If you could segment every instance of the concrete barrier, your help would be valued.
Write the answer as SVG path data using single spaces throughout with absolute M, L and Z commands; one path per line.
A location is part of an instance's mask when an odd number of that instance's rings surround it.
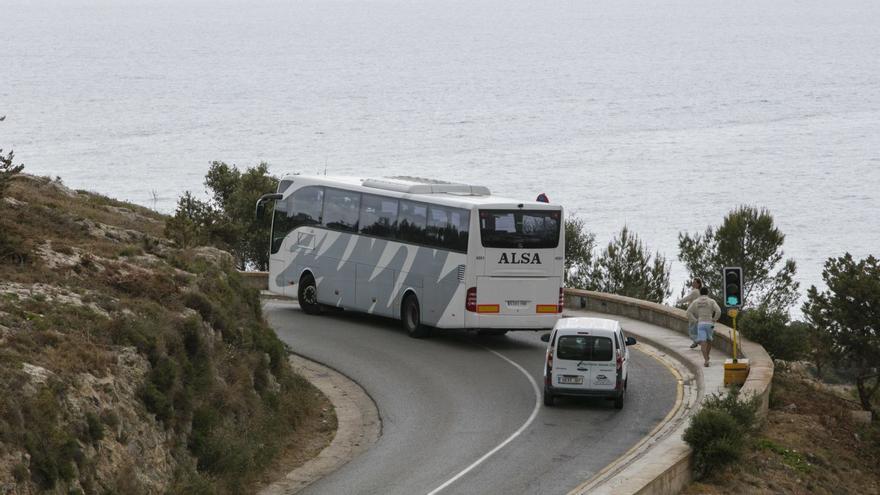
M 260 271 L 239 271 L 239 273 L 243 278 L 247 286 L 261 291 L 268 290 L 268 272 Z
M 687 335 L 687 317 L 685 311 L 665 305 L 617 295 L 577 289 L 565 289 L 565 303 L 567 307 L 583 309 L 628 317 L 673 330 Z M 762 346 L 747 339 L 738 334 L 739 358 L 749 358 L 750 371 L 747 379 L 741 392 L 758 395 L 762 399 L 758 414 L 763 417 L 766 413 L 769 403 L 769 396 L 773 374 L 773 361 Z M 732 330 L 726 325 L 717 324 L 713 346 L 729 355 L 732 353 Z
M 666 328 L 687 335 L 687 317 L 685 311 L 668 306 L 618 295 L 575 289 L 565 289 L 565 304 L 567 308 L 581 309 L 628 317 Z M 652 461 L 641 472 L 647 479 L 636 488 L 615 493 L 671 495 L 681 492 L 691 481 L 692 449 L 680 438 L 669 438 L 666 446 L 652 453 Z M 753 394 L 759 397 L 759 417 L 765 417 L 769 406 L 769 397 L 774 368 L 772 360 L 763 347 L 745 338 L 738 337 L 738 355 L 749 359 L 750 371 L 745 383 L 741 389 L 744 394 Z M 732 351 L 731 328 L 718 324 L 716 328 L 714 346 L 729 355 Z

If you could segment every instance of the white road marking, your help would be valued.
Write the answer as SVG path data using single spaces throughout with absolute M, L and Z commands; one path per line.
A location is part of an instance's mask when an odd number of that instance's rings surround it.
M 431 491 L 426 495 L 435 495 L 443 490 L 472 470 L 481 464 L 516 438 L 526 430 L 535 419 L 540 409 L 540 390 L 536 382 L 524 368 L 509 358 L 491 349 L 487 348 L 485 349 L 511 364 L 521 372 L 528 379 L 532 386 L 535 396 L 535 404 L 531 414 L 524 424 L 511 435 L 501 443 L 478 459 L 473 463 L 438 487 Z

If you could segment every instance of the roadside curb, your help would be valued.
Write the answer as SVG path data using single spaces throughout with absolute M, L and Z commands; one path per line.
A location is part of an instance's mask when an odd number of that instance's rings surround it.
M 676 430 L 669 434 L 641 458 L 633 460 L 629 465 L 620 470 L 614 478 L 590 491 L 591 494 L 635 495 L 680 493 L 692 480 L 692 450 L 681 438 L 689 423 L 683 420 Z M 570 309 L 583 310 L 625 317 L 666 329 L 682 336 L 687 336 L 687 318 L 683 310 L 664 305 L 616 295 L 576 289 L 565 289 L 565 306 Z M 741 353 L 750 359 L 751 369 L 741 392 L 760 397 L 758 416 L 762 417 L 766 414 L 773 373 L 773 363 L 766 351 L 759 345 L 744 338 L 739 338 Z M 694 372 L 700 390 L 699 399 L 705 394 L 706 383 L 704 370 L 684 356 L 678 350 L 648 337 L 642 337 L 645 341 L 654 344 L 674 356 Z M 731 350 L 730 329 L 723 325 L 717 325 L 715 347 L 729 355 Z M 684 418 L 687 419 L 699 408 L 699 401 Z M 640 336 L 640 332 L 627 329 L 631 333 Z
M 681 452 L 679 446 L 681 433 L 686 428 L 689 417 L 702 399 L 703 391 L 702 369 L 694 366 L 678 352 L 670 350 L 665 346 L 657 343 L 633 330 L 626 332 L 639 338 L 639 351 L 664 364 L 677 379 L 677 398 L 674 407 L 664 419 L 647 435 L 628 451 L 591 478 L 569 492 L 569 495 L 641 493 L 640 488 L 657 477 L 658 464 L 655 460 L 660 453 L 667 461 L 671 455 L 676 459 L 675 465 L 682 469 L 689 469 L 689 451 Z
M 335 471 L 371 447 L 381 435 L 381 421 L 376 405 L 370 396 L 355 382 L 336 370 L 301 356 L 294 354 L 289 358 L 294 369 L 329 398 L 334 408 L 337 418 L 337 430 L 331 443 L 316 456 L 260 491 L 259 495 L 291 495 L 299 492 L 311 484 Z

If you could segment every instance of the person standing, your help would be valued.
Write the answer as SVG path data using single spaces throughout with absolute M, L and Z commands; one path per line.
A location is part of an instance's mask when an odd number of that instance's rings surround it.
M 691 285 L 692 289 L 688 294 L 676 302 L 676 306 L 688 305 L 700 296 L 700 290 L 703 285 L 701 278 L 694 278 Z M 692 342 L 691 349 L 695 348 L 699 345 L 697 342 L 697 326 L 696 322 L 689 322 L 688 327 L 688 332 Z
M 696 341 L 700 344 L 704 360 L 704 366 L 709 368 L 709 357 L 711 349 L 711 345 L 714 335 L 714 326 L 721 315 L 721 310 L 717 303 L 712 299 L 708 297 L 708 289 L 705 287 L 700 287 L 700 296 L 689 305 L 687 311 L 689 322 L 695 322 L 697 327 L 697 337 Z

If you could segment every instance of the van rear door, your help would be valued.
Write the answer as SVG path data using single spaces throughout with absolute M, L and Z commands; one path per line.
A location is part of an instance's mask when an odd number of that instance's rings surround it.
M 556 348 L 556 357 L 553 368 L 552 387 L 563 389 L 598 390 L 614 390 L 616 383 L 616 373 L 614 351 L 614 345 L 612 339 L 603 335 L 591 335 L 591 332 L 585 331 L 572 334 L 559 336 Z

